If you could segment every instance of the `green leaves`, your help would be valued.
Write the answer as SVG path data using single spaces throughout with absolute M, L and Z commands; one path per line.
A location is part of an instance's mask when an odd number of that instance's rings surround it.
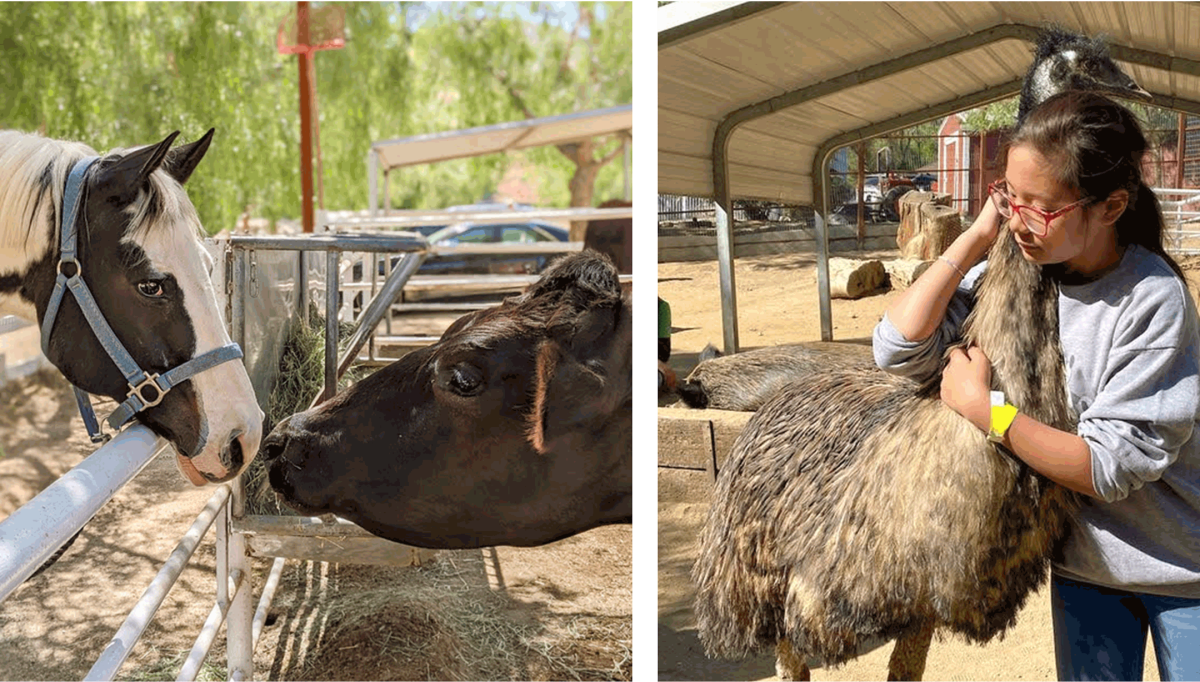
M 147 144 L 178 128 L 187 141 L 216 126 L 214 145 L 187 187 L 209 233 L 233 227 L 244 211 L 271 219 L 300 216 L 298 57 L 277 54 L 274 33 L 294 3 L 132 3 L 6 3 L 0 18 L 0 127 L 44 132 L 46 136 L 81 140 L 98 150 Z M 345 2 L 346 48 L 316 53 L 317 94 L 326 204 L 329 209 L 367 208 L 366 152 L 372 141 L 442 131 L 631 102 L 631 7 L 624 3 L 399 3 Z M 567 204 L 574 166 L 552 149 L 528 153 L 471 159 L 397 170 L 390 180 L 393 207 L 430 208 L 477 201 L 496 188 L 513 162 L 528 170 L 544 203 Z M 621 194 L 619 164 L 608 164 L 597 181 L 596 202 Z

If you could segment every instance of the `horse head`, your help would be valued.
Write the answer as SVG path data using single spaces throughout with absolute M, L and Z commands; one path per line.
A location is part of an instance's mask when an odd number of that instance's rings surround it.
M 114 150 L 84 168 L 76 166 L 88 149 L 33 137 L 15 142 L 34 148 L 27 158 L 45 158 L 31 191 L 39 192 L 29 234 L 48 229 L 45 256 L 29 266 L 19 295 L 31 303 L 43 328 L 44 350 L 48 358 L 73 384 L 90 393 L 107 396 L 120 403 L 128 400 L 132 385 L 75 299 L 69 295 L 51 303 L 59 275 L 78 276 L 86 285 L 101 316 L 137 367 L 150 376 L 162 376 L 190 361 L 232 346 L 221 317 L 210 275 L 213 261 L 200 242 L 201 222 L 183 187 L 212 141 L 212 129 L 198 141 L 170 149 L 177 132 L 157 144 L 131 150 Z M 136 418 L 174 445 L 183 474 L 195 485 L 230 480 L 254 457 L 261 437 L 263 415 L 242 362 L 222 362 L 180 379 L 175 387 L 143 389 Z M 63 205 L 65 179 L 74 167 L 79 171 L 77 213 L 72 224 L 77 232 L 77 255 L 73 262 L 60 262 L 59 222 L 72 215 Z M 33 139 L 46 146 L 37 150 Z

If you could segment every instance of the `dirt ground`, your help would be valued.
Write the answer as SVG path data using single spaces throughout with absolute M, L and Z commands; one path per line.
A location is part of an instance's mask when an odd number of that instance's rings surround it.
M 689 574 L 698 551 L 698 535 L 709 506 L 706 500 L 660 501 L 658 507 L 659 679 L 760 680 L 775 679 L 773 653 L 736 661 L 706 659 L 698 639 L 691 607 L 694 596 Z M 781 344 L 821 340 L 814 255 L 806 254 L 738 258 L 735 271 L 740 346 L 744 349 Z M 1032 595 L 1007 637 L 984 646 L 971 645 L 956 637 L 935 638 L 928 660 L 925 679 L 1029 680 L 1055 678 L 1048 587 Z M 720 290 L 716 261 L 658 264 L 658 295 L 670 303 L 673 323 L 671 365 L 682 379 L 695 364 L 697 355 L 707 343 L 722 347 Z M 872 330 L 897 293 L 890 291 L 854 300 L 832 301 L 833 333 L 835 341 L 869 345 Z M 886 675 L 890 643 L 835 670 L 814 670 L 813 679 L 840 680 L 882 679 Z M 1200 300 L 1200 257 L 1182 259 L 1193 295 Z M 896 250 L 837 255 L 861 258 L 897 258 Z M 1146 680 L 1158 680 L 1151 649 L 1147 649 Z
M 609 526 L 539 548 L 440 553 L 435 561 L 420 568 L 399 569 L 289 561 L 256 653 L 256 676 L 269 679 L 632 679 L 632 595 L 631 526 Z M 176 469 L 170 450 L 151 464 L 95 516 L 58 564 L 24 584 L 0 606 L 0 680 L 78 680 L 85 675 L 213 491 L 190 487 Z M 54 371 L 46 371 L 0 386 L 0 520 L 92 452 L 67 383 Z M 122 679 L 174 679 L 215 598 L 215 555 L 211 531 L 118 676 Z M 224 679 L 223 636 L 214 647 L 200 679 Z M 270 564 L 264 560 L 255 564 L 255 600 Z

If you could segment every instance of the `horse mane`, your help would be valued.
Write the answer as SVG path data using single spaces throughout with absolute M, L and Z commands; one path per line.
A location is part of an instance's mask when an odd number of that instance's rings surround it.
M 52 248 L 58 237 L 57 212 L 62 203 L 65 180 L 70 170 L 77 161 L 95 153 L 91 148 L 81 143 L 61 141 L 14 131 L 0 131 L 0 215 L 8 216 L 18 227 L 0 230 L 0 252 L 20 253 L 26 262 L 32 262 L 43 256 L 46 250 Z M 47 231 L 38 233 L 40 227 L 49 227 Z
M 0 215 L 12 216 L 24 229 L 0 230 L 0 251 L 20 252 L 26 262 L 33 262 L 56 246 L 59 238 L 58 209 L 62 203 L 66 177 L 76 162 L 97 152 L 82 143 L 57 140 L 15 131 L 0 131 Z M 191 227 L 198 239 L 205 235 L 200 218 L 182 186 L 160 168 L 151 174 L 147 190 L 142 192 L 126 210 L 130 218 L 130 228 L 122 240 L 140 244 L 162 223 L 183 223 Z M 108 163 L 125 155 L 133 149 L 113 149 L 99 163 Z M 38 226 L 48 226 L 48 231 L 38 234 Z M 86 219 L 81 225 L 81 231 L 86 234 Z

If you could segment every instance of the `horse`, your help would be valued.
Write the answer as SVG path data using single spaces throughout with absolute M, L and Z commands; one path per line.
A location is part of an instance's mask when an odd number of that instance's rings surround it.
M 263 430 L 263 416 L 241 358 L 241 350 L 229 340 L 210 277 L 213 261 L 202 245 L 202 223 L 183 186 L 210 147 L 214 129 L 196 141 L 171 149 L 178 130 L 156 144 L 130 149 L 115 149 L 101 156 L 85 144 L 11 131 L 0 131 L 0 314 L 10 314 L 39 324 L 44 355 L 78 390 L 111 398 L 120 405 L 107 422 L 115 429 L 135 419 L 174 445 L 181 473 L 195 486 L 228 481 L 238 475 L 256 454 Z M 95 441 L 99 432 L 85 394 L 79 393 L 81 410 Z

